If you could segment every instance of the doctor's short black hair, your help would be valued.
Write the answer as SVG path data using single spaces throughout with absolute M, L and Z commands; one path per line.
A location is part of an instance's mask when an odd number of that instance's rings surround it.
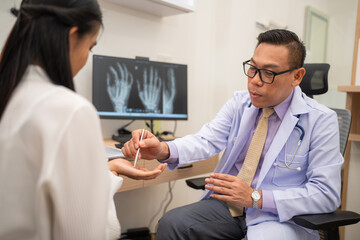
M 289 51 L 289 60 L 291 68 L 299 68 L 303 67 L 306 55 L 306 51 L 305 47 L 303 43 L 295 33 L 288 30 L 282 29 L 273 29 L 259 34 L 258 39 L 257 37 L 258 42 L 256 48 L 262 43 L 266 43 L 276 45 L 283 45 L 287 47 Z

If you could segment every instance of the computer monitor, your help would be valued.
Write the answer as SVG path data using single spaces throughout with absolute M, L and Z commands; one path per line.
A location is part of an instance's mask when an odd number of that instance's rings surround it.
M 116 119 L 133 119 L 188 120 L 187 101 L 187 65 L 151 61 L 144 59 L 134 59 L 97 55 L 93 55 L 93 92 L 92 100 L 101 118 Z

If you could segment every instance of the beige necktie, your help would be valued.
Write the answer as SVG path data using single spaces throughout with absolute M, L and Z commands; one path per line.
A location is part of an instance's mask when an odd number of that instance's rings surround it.
M 263 114 L 258 124 L 252 139 L 249 146 L 244 162 L 237 176 L 241 178 L 250 186 L 253 180 L 259 161 L 264 145 L 268 129 L 268 117 L 274 113 L 274 108 L 263 108 Z M 231 204 L 228 204 L 229 209 L 232 216 L 234 217 L 243 215 L 243 207 L 239 207 Z

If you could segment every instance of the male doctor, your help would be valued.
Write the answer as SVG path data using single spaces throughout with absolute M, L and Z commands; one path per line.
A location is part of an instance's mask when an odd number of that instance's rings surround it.
M 157 159 L 162 162 L 167 162 L 170 169 L 174 169 L 178 166 L 205 159 L 225 150 L 215 170 L 207 180 L 206 190 L 201 201 L 169 211 L 159 222 L 156 239 L 257 239 L 319 239 L 317 231 L 308 230 L 294 224 L 290 219 L 295 215 L 315 213 L 324 213 L 336 210 L 340 203 L 341 167 L 343 160 L 339 148 L 339 138 L 337 117 L 335 112 L 307 97 L 301 90 L 299 85 L 305 73 L 303 66 L 305 55 L 305 47 L 296 34 L 286 30 L 270 30 L 259 35 L 257 47 L 251 59 L 243 63 L 244 72 L 248 79 L 248 91 L 238 91 L 222 108 L 214 119 L 203 127 L 198 133 L 180 138 L 168 143 L 160 142 L 150 132 L 146 132 L 143 140 L 139 142 L 141 130 L 133 131 L 133 137 L 122 149 L 125 156 L 134 157 L 137 148 L 141 147 L 140 156 L 145 159 Z

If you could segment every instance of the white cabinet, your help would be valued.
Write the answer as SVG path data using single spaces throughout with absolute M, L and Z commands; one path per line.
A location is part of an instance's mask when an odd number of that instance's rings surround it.
M 138 10 L 159 16 L 163 17 L 168 16 L 185 13 L 191 12 L 195 11 L 195 0 L 108 0 L 108 1 L 134 9 Z

